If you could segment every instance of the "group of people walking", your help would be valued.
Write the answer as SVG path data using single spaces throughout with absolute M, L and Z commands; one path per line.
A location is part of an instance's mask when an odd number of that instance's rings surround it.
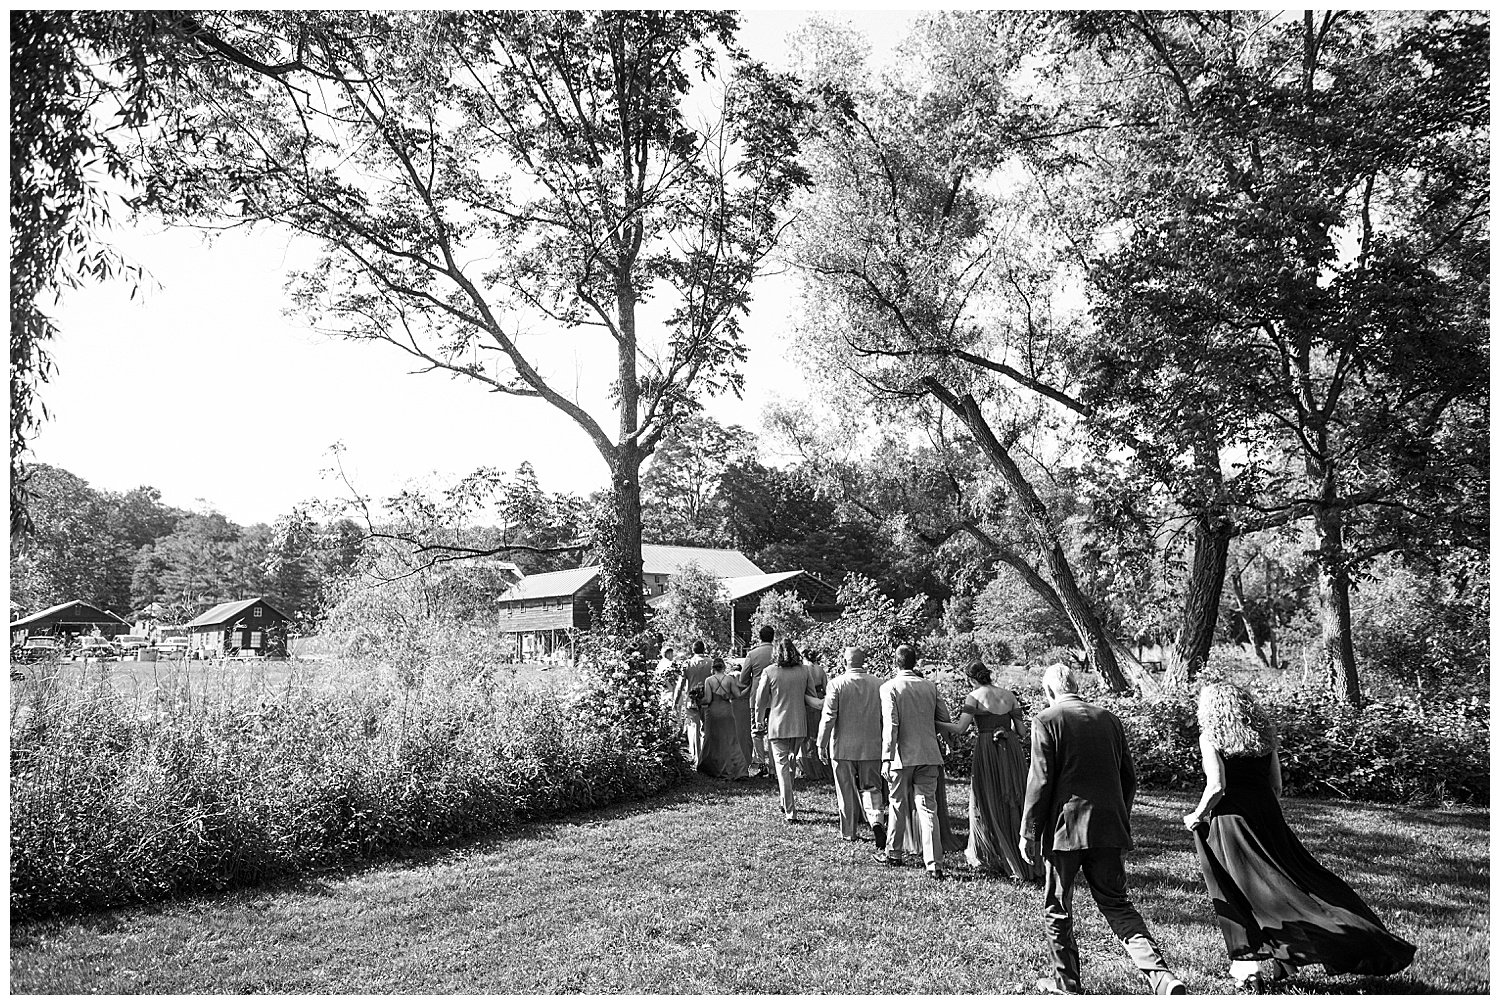
M 931 880 L 944 880 L 943 854 L 963 848 L 971 866 L 1021 884 L 1040 884 L 1054 974 L 1038 983 L 1038 991 L 1061 994 L 1082 993 L 1080 961 L 1073 933 L 1072 896 L 1078 875 L 1085 877 L 1096 905 L 1156 994 L 1185 994 L 1187 989 L 1166 962 L 1148 926 L 1128 896 L 1123 854 L 1132 847 L 1130 820 L 1136 777 L 1123 726 L 1117 716 L 1081 697 L 1077 672 L 1061 663 L 1045 669 L 1041 682 L 1048 707 L 1031 722 L 1027 762 L 1027 710 L 977 662 L 967 668 L 971 689 L 955 721 L 935 685 L 920 674 L 912 646 L 896 647 L 889 679 L 868 672 L 866 651 L 853 646 L 843 652 L 843 670 L 830 680 L 819 659 L 765 628 L 736 671 L 695 643 L 677 678 L 672 701 L 682 714 L 690 759 L 703 773 L 734 781 L 775 772 L 781 813 L 789 824 L 798 824 L 796 778 L 832 778 L 841 836 L 855 842 L 867 826 L 882 862 L 902 866 L 908 850 L 920 855 Z M 1250 692 L 1234 684 L 1213 684 L 1200 691 L 1198 713 L 1206 787 L 1198 805 L 1185 817 L 1239 989 L 1256 992 L 1308 965 L 1321 964 L 1327 973 L 1393 974 L 1410 964 L 1416 948 L 1388 931 L 1355 891 L 1312 858 L 1287 825 L 1280 809 L 1281 778 L 1276 730 Z M 941 736 L 975 731 L 967 845 L 948 827 Z M 673 664 L 670 648 L 663 653 L 663 669 Z

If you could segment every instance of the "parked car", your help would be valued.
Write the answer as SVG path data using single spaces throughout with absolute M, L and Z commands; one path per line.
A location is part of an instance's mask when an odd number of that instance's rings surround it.
M 161 656 L 170 657 L 181 657 L 187 654 L 189 647 L 189 639 L 185 636 L 169 636 L 161 639 L 156 648 Z
M 87 636 L 80 639 L 75 652 L 76 656 L 83 659 L 90 659 L 103 660 L 116 658 L 119 654 L 110 639 Z
M 113 641 L 120 655 L 125 656 L 132 656 L 140 649 L 149 647 L 150 643 L 149 638 L 143 635 L 123 635 L 114 637 Z
M 26 639 L 23 644 L 12 651 L 12 661 L 18 663 L 34 663 L 57 658 L 63 654 L 63 648 L 56 638 L 49 636 L 34 636 Z

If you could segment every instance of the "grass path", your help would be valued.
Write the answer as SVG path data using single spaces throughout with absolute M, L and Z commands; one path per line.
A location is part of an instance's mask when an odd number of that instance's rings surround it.
M 874 862 L 871 843 L 847 844 L 838 837 L 830 784 L 816 785 L 801 799 L 809 822 L 789 828 L 774 810 L 774 789 L 764 780 L 736 786 L 699 780 L 655 800 L 522 828 L 510 836 L 281 886 L 12 927 L 12 993 L 401 992 L 986 994 L 1026 992 L 1047 967 L 1037 890 L 975 875 L 949 855 L 950 882 L 931 883 L 919 867 L 893 869 Z M 1283 987 L 1290 993 L 1487 993 L 1489 989 L 1488 814 L 1290 800 L 1287 814 L 1315 855 L 1362 893 L 1391 928 L 1419 946 L 1415 964 L 1396 978 L 1327 978 L 1318 971 Z M 1186 794 L 1145 794 L 1137 801 L 1137 849 L 1128 859 L 1133 897 L 1193 993 L 1231 994 L 1223 952 L 1180 817 L 1190 806 Z M 1077 909 L 1085 985 L 1094 993 L 1146 992 L 1082 889 Z M 950 809 L 962 821 L 968 787 L 951 784 Z

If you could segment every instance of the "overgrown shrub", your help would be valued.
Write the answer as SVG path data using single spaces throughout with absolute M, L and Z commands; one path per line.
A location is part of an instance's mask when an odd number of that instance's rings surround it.
M 604 699 L 605 678 L 577 701 L 556 692 L 487 678 L 428 673 L 404 686 L 390 670 L 353 662 L 339 669 L 320 668 L 318 681 L 299 671 L 282 688 L 256 695 L 174 680 L 156 691 L 122 696 L 103 681 L 35 679 L 13 688 L 11 711 L 11 906 L 13 918 L 154 899 L 174 893 L 251 883 L 405 846 L 450 842 L 503 830 L 514 823 L 657 793 L 686 772 L 653 692 L 646 701 L 633 687 Z M 632 680 L 644 660 L 618 659 Z
M 1305 682 L 1296 675 L 1270 672 L 1231 651 L 1216 650 L 1204 679 L 1232 679 L 1253 689 L 1279 727 L 1286 794 L 1396 803 L 1489 803 L 1489 696 L 1395 690 L 1374 694 L 1359 713 L 1325 698 L 1314 683 Z M 1140 786 L 1196 793 L 1203 785 L 1196 713 L 1196 684 L 1185 692 L 1150 700 L 1101 694 L 1097 677 L 1085 675 L 1090 699 L 1120 715 L 1128 736 Z M 957 666 L 931 665 L 923 667 L 956 718 L 970 685 Z M 1046 707 L 1034 667 L 1018 677 L 1001 669 L 995 680 L 1011 688 L 1032 717 Z M 968 777 L 972 767 L 973 733 L 947 740 L 946 768 L 953 776 Z

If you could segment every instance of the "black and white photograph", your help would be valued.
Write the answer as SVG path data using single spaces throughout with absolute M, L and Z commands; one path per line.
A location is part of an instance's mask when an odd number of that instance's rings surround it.
M 12 9 L 10 39 L 9 994 L 14 995 L 1146 995 L 1486 995 L 1490 994 L 1490 17 L 1488 9 L 288 10 Z

